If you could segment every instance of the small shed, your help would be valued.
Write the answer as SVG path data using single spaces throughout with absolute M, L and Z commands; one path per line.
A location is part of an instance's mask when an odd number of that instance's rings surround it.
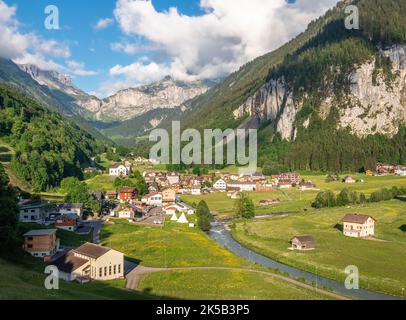
M 302 250 L 300 251 L 309 250 L 313 250 L 316 248 L 316 244 L 315 240 L 312 236 L 308 235 L 303 235 L 305 236 L 296 236 L 293 238 L 291 240 L 292 249 L 295 250 Z

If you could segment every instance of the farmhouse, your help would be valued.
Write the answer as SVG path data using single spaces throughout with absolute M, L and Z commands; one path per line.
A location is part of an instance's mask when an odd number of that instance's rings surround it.
M 85 243 L 85 244 L 69 252 L 52 263 L 59 269 L 59 277 L 64 280 L 68 281 L 72 281 L 76 279 L 110 280 L 124 278 L 124 255 L 121 253 L 112 249 L 89 243 Z
M 300 183 L 299 186 L 299 190 L 304 191 L 318 190 L 317 189 L 315 184 L 311 182 L 306 182 L 304 183 Z
M 131 167 L 130 166 L 126 166 L 122 164 L 115 164 L 117 165 L 113 165 L 109 170 L 109 175 L 112 176 L 120 177 L 121 176 L 125 177 L 129 175 L 131 171 Z
M 134 219 L 135 215 L 136 212 L 134 208 L 130 206 L 128 206 L 124 208 L 119 210 L 118 213 L 118 217 L 121 219 L 126 219 L 130 220 Z
M 196 196 L 200 196 L 201 194 L 201 187 L 199 186 L 195 186 L 191 188 L 191 194 Z
M 349 176 L 346 176 L 343 180 L 343 182 L 349 184 L 356 183 L 356 180 L 353 178 Z
M 375 224 L 376 220 L 372 217 L 368 215 L 348 214 L 342 219 L 343 225 L 343 232 L 345 236 L 352 237 L 361 238 L 370 236 L 374 236 Z
M 59 240 L 56 236 L 57 229 L 46 229 L 44 230 L 33 230 L 28 232 L 24 234 L 24 247 L 23 245 L 24 250 L 30 254 L 34 257 L 49 257 L 54 255 L 59 249 Z
M 313 237 L 308 235 L 303 235 L 305 236 L 297 236 L 291 239 L 292 249 L 295 250 L 299 250 L 303 251 L 306 250 L 314 250 L 316 246 L 316 243 Z
M 27 203 L 20 206 L 20 210 L 19 219 L 21 222 L 28 223 L 36 223 L 41 224 L 44 222 L 45 216 L 45 209 L 43 205 L 39 202 L 34 203 L 30 202 L 32 203 Z

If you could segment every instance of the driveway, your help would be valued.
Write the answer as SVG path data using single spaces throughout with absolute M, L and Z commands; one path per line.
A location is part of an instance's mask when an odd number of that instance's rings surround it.
M 103 223 L 103 221 L 101 220 L 95 220 L 91 221 L 88 221 L 84 222 L 84 225 L 89 226 L 93 228 L 93 237 L 92 242 L 96 244 L 99 244 L 100 242 L 100 231 L 102 227 Z

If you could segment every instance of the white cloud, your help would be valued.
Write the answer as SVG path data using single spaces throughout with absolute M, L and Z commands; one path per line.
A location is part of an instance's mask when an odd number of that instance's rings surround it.
M 97 30 L 101 30 L 106 28 L 112 25 L 114 21 L 114 20 L 110 18 L 106 18 L 104 19 L 100 19 L 94 27 Z
M 121 29 L 126 35 L 137 39 L 141 38 L 158 53 L 161 61 L 152 61 L 148 64 L 137 61 L 127 66 L 116 65 L 110 71 L 110 75 L 121 75 L 133 83 L 149 81 L 162 75 L 169 74 L 176 78 L 183 80 L 214 78 L 228 74 L 236 70 L 243 64 L 280 46 L 305 29 L 306 25 L 313 19 L 319 16 L 335 4 L 338 0 L 298 0 L 292 5 L 283 0 L 201 0 L 200 5 L 205 13 L 200 16 L 188 16 L 180 13 L 175 7 L 163 12 L 159 12 L 155 9 L 152 1 L 118 0 L 114 14 Z M 114 44 L 111 49 L 124 51 L 130 54 L 137 52 L 137 43 Z M 167 59 L 162 62 L 162 55 Z
M 68 68 L 69 73 L 79 76 L 93 76 L 98 74 L 98 72 L 97 71 L 87 70 L 85 69 L 85 65 L 83 62 L 79 62 L 72 60 L 71 60 L 67 62 Z

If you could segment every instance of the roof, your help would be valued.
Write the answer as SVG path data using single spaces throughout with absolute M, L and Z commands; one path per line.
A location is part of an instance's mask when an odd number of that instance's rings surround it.
M 126 187 L 121 189 L 120 188 L 120 193 L 132 193 L 137 192 L 137 189 L 136 188 Z
M 81 246 L 75 249 L 74 251 L 78 254 L 88 256 L 96 259 L 102 256 L 111 250 L 110 248 L 100 246 L 95 244 L 90 243 L 86 243 Z
M 291 239 L 291 240 L 296 239 L 297 239 L 302 243 L 315 244 L 315 240 L 312 236 L 308 235 L 304 235 L 302 236 L 296 236 Z
M 62 209 L 69 209 L 67 210 L 76 209 L 81 209 L 83 208 L 83 204 L 81 203 L 76 203 L 74 204 L 64 204 L 60 205 L 59 209 L 61 210 Z
M 112 169 L 116 169 L 120 167 L 121 166 L 125 167 L 125 165 L 123 164 L 115 164 L 110 167 Z
M 344 222 L 353 223 L 364 224 L 370 218 L 376 221 L 372 216 L 366 215 L 352 214 L 348 214 L 341 220 Z
M 32 230 L 24 234 L 25 237 L 30 236 L 36 236 L 49 235 L 54 234 L 58 231 L 55 229 L 42 229 L 38 230 Z
M 70 251 L 64 255 L 53 262 L 52 264 L 55 265 L 58 269 L 60 271 L 68 273 L 71 273 L 81 267 L 87 263 L 88 263 L 88 260 L 81 258 L 75 256 L 73 251 Z

